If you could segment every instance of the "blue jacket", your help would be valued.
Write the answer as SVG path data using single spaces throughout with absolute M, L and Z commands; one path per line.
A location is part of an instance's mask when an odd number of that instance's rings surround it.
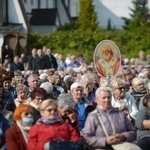
M 1 96 L 0 94 L 0 99 L 2 102 L 3 108 L 4 108 L 9 111 L 14 111 L 16 107 L 14 101 L 14 100 L 10 92 L 9 91 L 5 91 L 5 89 L 2 94 Z

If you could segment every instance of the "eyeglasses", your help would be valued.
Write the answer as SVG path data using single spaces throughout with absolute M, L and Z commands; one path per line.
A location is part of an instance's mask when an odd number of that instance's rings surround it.
M 27 116 L 30 114 L 31 115 L 33 115 L 33 112 L 25 112 L 24 115 Z
M 50 109 L 46 109 L 47 112 L 53 112 L 51 111 L 57 112 L 57 109 L 56 108 L 52 108 Z
M 125 86 L 116 88 L 114 89 L 123 90 L 121 89 L 125 90 L 125 87 L 123 87 Z

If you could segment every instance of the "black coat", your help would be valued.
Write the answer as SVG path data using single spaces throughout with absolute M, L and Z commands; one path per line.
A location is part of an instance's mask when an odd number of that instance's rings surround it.
M 37 57 L 34 58 L 32 55 L 28 60 L 28 70 L 37 70 Z
M 54 56 L 53 55 L 47 56 L 49 55 L 45 55 L 44 58 L 45 59 L 47 63 L 46 64 L 46 68 L 44 69 L 47 69 L 52 68 L 57 69 L 58 65 L 56 60 Z
M 35 62 L 37 62 L 36 66 L 37 70 L 42 69 L 46 69 L 47 63 L 45 59 L 45 57 L 37 57 L 37 61 Z
M 24 70 L 24 66 L 22 62 L 21 64 L 20 61 L 18 64 L 14 63 L 13 62 L 10 66 L 10 71 L 13 72 L 17 70 L 23 71 Z

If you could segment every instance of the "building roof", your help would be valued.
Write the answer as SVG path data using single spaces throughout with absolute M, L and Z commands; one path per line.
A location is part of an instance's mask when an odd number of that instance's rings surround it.
M 57 14 L 57 9 L 55 8 L 51 8 L 53 9 L 32 9 L 32 17 L 30 19 L 30 24 L 33 25 L 55 25 Z

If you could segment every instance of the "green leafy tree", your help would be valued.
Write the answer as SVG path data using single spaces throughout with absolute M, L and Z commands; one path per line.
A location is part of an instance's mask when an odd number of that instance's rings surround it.
M 123 18 L 125 21 L 125 26 L 122 26 L 126 29 L 133 29 L 147 26 L 149 25 L 150 17 L 149 13 L 149 9 L 147 5 L 148 5 L 148 0 L 133 0 L 132 2 L 134 7 L 133 9 L 131 8 L 129 9 L 133 12 L 130 14 L 131 18 L 132 19 L 124 18 Z
M 94 12 L 94 7 L 92 3 L 92 0 L 80 0 L 80 7 L 79 16 L 77 22 L 78 22 L 80 26 L 79 28 L 83 30 L 91 30 L 93 31 L 97 29 L 98 28 L 97 17 L 95 11 Z

